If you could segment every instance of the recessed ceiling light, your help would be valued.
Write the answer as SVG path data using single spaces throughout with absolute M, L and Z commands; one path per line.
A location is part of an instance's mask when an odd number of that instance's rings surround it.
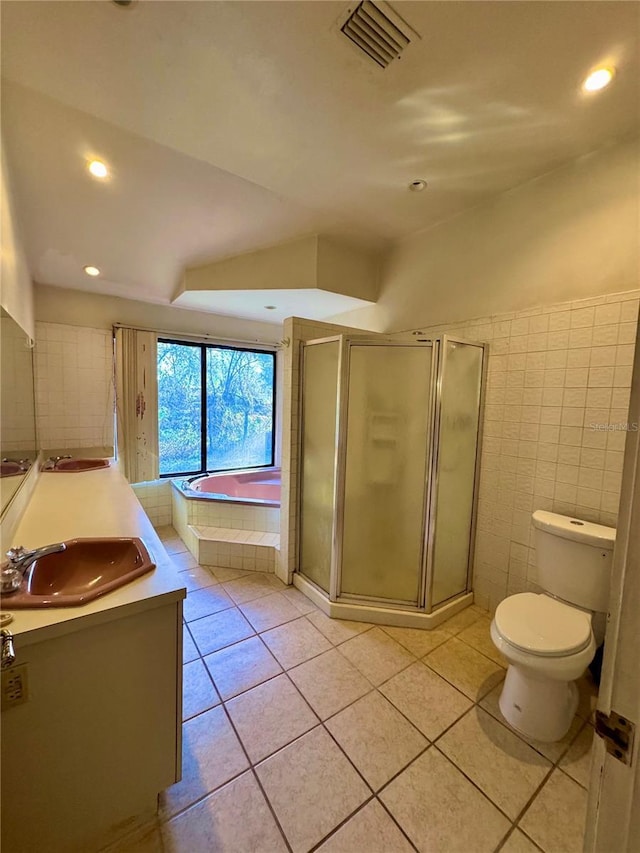
M 267 310 L 274 310 L 278 307 L 274 305 L 267 305 L 263 307 Z
M 583 89 L 588 92 L 598 91 L 606 87 L 612 80 L 615 74 L 615 69 L 612 67 L 601 67 L 590 73 L 583 83 Z
M 422 179 L 415 179 L 408 185 L 408 189 L 413 192 L 420 192 L 426 189 L 427 185 L 426 181 Z
M 100 270 L 94 266 L 88 265 L 83 268 L 85 273 L 90 276 L 95 277 L 100 275 Z
M 108 168 L 105 163 L 99 160 L 92 160 L 88 163 L 87 167 L 90 173 L 95 177 L 101 179 L 108 177 L 109 173 Z

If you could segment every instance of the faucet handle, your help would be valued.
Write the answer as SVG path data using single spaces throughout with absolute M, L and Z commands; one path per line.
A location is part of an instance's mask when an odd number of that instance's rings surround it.
M 17 563 L 23 558 L 31 553 L 26 549 L 22 546 L 11 547 L 6 553 L 6 557 L 11 565 L 15 565 Z
M 70 455 L 61 455 L 59 456 L 52 456 L 47 459 L 43 466 L 45 470 L 55 469 L 59 461 L 66 459 L 70 459 L 73 457 Z
M 16 657 L 13 641 L 13 636 L 11 631 L 4 629 L 0 631 L 1 639 L 1 668 L 3 669 L 11 667 L 15 663 Z

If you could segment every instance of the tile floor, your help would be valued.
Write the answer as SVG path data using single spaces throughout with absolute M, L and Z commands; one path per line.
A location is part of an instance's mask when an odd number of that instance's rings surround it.
M 413 850 L 448 853 L 535 853 L 579 853 L 582 849 L 595 691 L 587 677 L 581 682 L 581 705 L 570 731 L 560 744 L 543 744 L 521 738 L 503 723 L 497 705 L 504 673 L 504 662 L 489 640 L 489 614 L 471 607 L 432 632 L 330 620 L 294 588 L 287 588 L 273 576 L 196 566 L 171 527 L 159 532 L 185 583 L 183 779 L 161 795 L 158 823 L 139 839 L 117 847 L 118 853 L 275 853 L 279 851 L 331 853 L 402 853 Z

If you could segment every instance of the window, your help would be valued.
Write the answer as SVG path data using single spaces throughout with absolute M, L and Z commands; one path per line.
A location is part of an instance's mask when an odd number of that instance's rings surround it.
M 161 477 L 243 468 L 264 467 L 274 465 L 275 411 L 275 353 L 230 347 L 165 340 L 157 340 L 159 468 Z

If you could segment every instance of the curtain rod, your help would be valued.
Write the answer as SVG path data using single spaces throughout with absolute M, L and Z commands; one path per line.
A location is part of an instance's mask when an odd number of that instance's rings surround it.
M 270 342 L 272 341 L 262 341 L 258 339 L 248 339 L 230 338 L 204 333 L 195 334 L 186 332 L 179 332 L 172 330 L 160 329 L 120 323 L 114 323 L 112 328 L 115 330 L 119 328 L 150 332 L 154 333 L 160 336 L 167 336 L 175 338 L 181 338 L 190 341 L 202 341 L 252 345 L 274 349 L 280 348 L 285 345 L 284 341 Z

